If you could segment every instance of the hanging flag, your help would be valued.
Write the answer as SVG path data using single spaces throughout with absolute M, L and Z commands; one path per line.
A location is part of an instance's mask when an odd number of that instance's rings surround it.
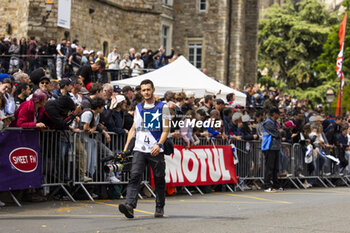
M 337 58 L 336 71 L 341 83 L 340 87 L 340 91 L 338 97 L 337 107 L 336 112 L 336 116 L 338 116 L 342 114 L 342 100 L 344 81 L 344 75 L 342 69 L 344 58 L 343 56 L 344 54 L 345 38 L 346 30 L 347 16 L 348 14 L 347 11 L 340 25 L 339 33 L 339 37 L 340 51 Z

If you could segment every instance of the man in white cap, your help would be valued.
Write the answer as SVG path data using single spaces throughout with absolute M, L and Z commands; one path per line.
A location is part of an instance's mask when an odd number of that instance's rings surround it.
M 123 124 L 124 115 L 124 111 L 126 111 L 126 102 L 127 104 L 125 97 L 122 95 L 117 95 L 114 97 L 112 97 L 112 101 L 110 106 L 109 109 L 105 109 L 102 115 L 101 116 L 101 122 L 102 122 L 104 126 L 106 126 L 109 132 L 114 132 L 121 135 L 124 135 L 128 133 L 128 130 L 124 129 Z
M 84 50 L 83 53 L 82 61 L 82 65 L 86 65 L 89 64 L 89 58 L 88 60 L 89 54 L 90 54 L 88 50 Z

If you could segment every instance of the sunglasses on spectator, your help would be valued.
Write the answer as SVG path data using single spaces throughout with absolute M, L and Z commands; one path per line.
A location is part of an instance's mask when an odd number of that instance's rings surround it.
M 44 85 L 44 84 L 48 85 L 50 83 L 48 82 L 39 82 Z

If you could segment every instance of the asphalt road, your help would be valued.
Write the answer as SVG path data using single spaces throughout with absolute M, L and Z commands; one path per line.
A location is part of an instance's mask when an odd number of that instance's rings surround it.
M 140 200 L 133 219 L 127 219 L 118 212 L 118 204 L 124 200 L 110 200 L 82 201 L 75 203 L 67 201 L 55 201 L 40 203 L 23 203 L 23 207 L 9 206 L 0 209 L 0 232 L 31 232 L 35 233 L 44 232 L 120 232 L 201 232 L 250 232 L 304 232 L 350 232 L 350 188 L 319 188 L 307 190 L 297 190 L 293 189 L 278 193 L 265 193 L 261 191 L 226 193 L 211 193 L 203 196 L 196 194 L 191 197 L 184 195 L 167 197 L 165 211 L 166 216 L 160 220 L 153 217 L 155 207 L 153 198 Z

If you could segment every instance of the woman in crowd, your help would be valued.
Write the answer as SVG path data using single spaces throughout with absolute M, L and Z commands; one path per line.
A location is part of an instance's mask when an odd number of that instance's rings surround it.
M 121 71 L 122 79 L 126 79 L 130 77 L 131 65 L 131 61 L 129 60 L 129 56 L 128 54 L 124 54 L 124 59 L 120 62 L 119 67 Z
M 317 169 L 320 174 L 317 175 L 322 175 L 324 165 L 327 160 L 325 156 L 324 150 L 325 150 L 328 143 L 327 144 L 327 139 L 323 136 L 322 131 L 323 133 L 323 129 L 322 125 L 316 125 L 312 126 L 310 135 L 309 136 L 314 145 L 315 149 L 316 158 L 313 162 L 314 164 L 314 168 L 319 168 Z M 317 160 L 317 164 L 316 162 Z
M 11 124 L 17 127 L 34 127 L 45 128 L 46 126 L 45 124 L 40 122 L 42 118 L 44 111 L 44 106 L 46 103 L 48 98 L 48 94 L 45 90 L 37 89 L 34 93 L 31 99 L 21 104 L 20 106 L 15 113 L 15 118 L 16 120 Z
M 96 58 L 95 63 L 100 60 L 104 61 L 105 63 L 105 67 L 107 70 L 109 66 L 108 61 L 106 57 L 104 57 L 104 55 L 102 51 L 98 51 L 97 54 L 97 60 Z
M 184 123 L 184 127 L 181 127 L 180 129 L 181 135 L 185 143 L 185 148 L 187 149 L 192 145 L 197 145 L 199 144 L 199 140 L 195 133 L 194 132 L 195 130 L 190 123 L 193 119 L 196 119 L 196 112 L 193 110 L 188 110 L 185 115 L 182 119 L 182 120 Z
M 141 60 L 141 55 L 140 53 L 136 53 L 135 58 L 131 63 L 132 74 L 130 75 L 134 77 L 135 76 L 141 75 L 143 73 L 144 63 L 142 59 Z
M 5 107 L 2 111 L 1 109 L 3 115 L 7 116 L 12 115 L 14 114 L 16 106 L 15 103 L 14 98 L 14 94 L 16 89 L 13 85 L 13 84 L 9 78 L 6 78 L 0 82 L 0 91 L 5 99 Z
M 11 121 L 10 118 L 6 117 L 3 113 L 4 108 L 5 110 L 6 100 L 3 94 L 0 91 L 0 130 L 1 130 L 6 127 L 10 125 Z

